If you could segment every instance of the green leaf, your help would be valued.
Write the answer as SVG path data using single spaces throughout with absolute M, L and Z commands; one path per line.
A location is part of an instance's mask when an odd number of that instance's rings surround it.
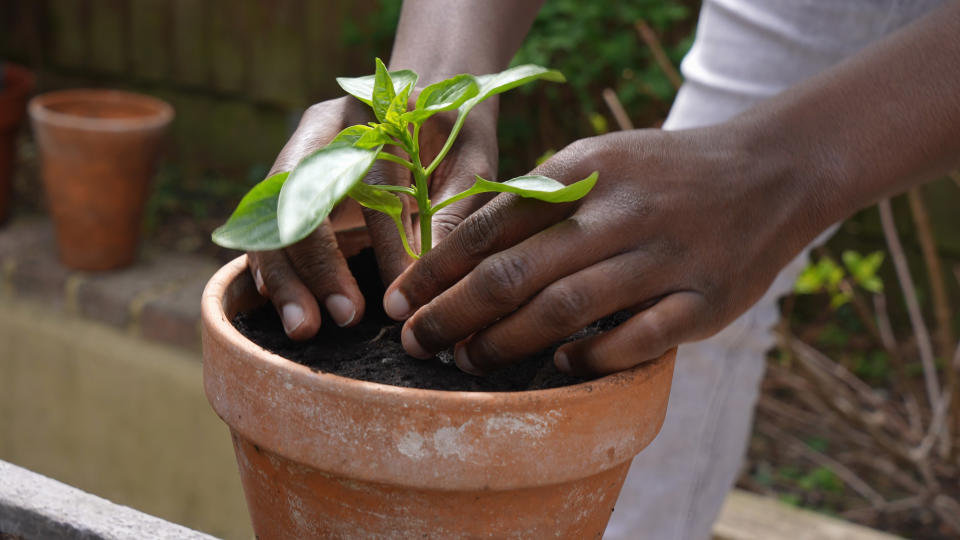
M 337 204 L 365 175 L 375 160 L 380 148 L 363 149 L 342 142 L 329 145 L 304 158 L 290 174 L 280 193 L 277 207 L 279 236 L 283 245 L 290 245 L 304 238 L 317 228 Z
M 574 201 L 584 197 L 594 186 L 598 178 L 598 171 L 585 178 L 570 185 L 565 185 L 553 179 L 544 176 L 534 175 L 518 177 L 501 183 L 488 181 L 477 176 L 473 189 L 475 193 L 494 192 L 509 192 L 528 198 L 532 198 L 547 202 L 558 203 Z
M 256 251 L 276 249 L 282 247 L 277 222 L 277 208 L 281 189 L 288 177 L 289 172 L 280 172 L 269 177 L 257 184 L 244 196 L 227 222 L 212 233 L 212 241 L 223 247 L 248 251 Z
M 477 104 L 495 95 L 509 90 L 535 80 L 541 79 L 556 82 L 565 82 L 565 77 L 558 71 L 531 64 L 527 64 L 510 68 L 500 73 L 477 76 L 476 79 L 480 87 L 480 92 L 461 106 L 461 110 L 468 111 Z
M 348 192 L 348 196 L 355 200 L 364 207 L 382 212 L 397 220 L 402 216 L 403 205 L 399 197 L 387 191 L 380 190 L 372 187 L 360 181 Z
M 342 77 L 337 78 L 336 81 L 344 91 L 358 99 L 369 106 L 373 107 L 373 94 L 375 83 L 375 75 L 368 75 L 354 78 Z M 394 88 L 394 93 L 398 92 L 406 86 L 415 87 L 418 77 L 416 73 L 410 70 L 397 70 L 388 72 Z
M 386 110 L 384 122 L 395 129 L 390 131 L 396 131 L 399 136 L 402 132 L 406 129 L 408 121 L 403 116 L 407 110 L 409 99 L 409 94 L 413 87 L 407 86 L 395 95 L 395 96 Z
M 416 123 L 421 123 L 434 114 L 441 112 L 458 108 L 467 100 L 477 95 L 480 89 L 475 77 L 468 74 L 461 74 L 428 86 L 419 95 L 414 110 L 403 115 L 405 120 Z
M 816 265 L 812 264 L 806 266 L 797 278 L 794 284 L 794 291 L 798 294 L 812 294 L 821 292 L 824 285 L 824 280 Z
M 854 251 L 845 251 L 842 255 L 844 263 L 855 282 L 867 290 L 871 292 L 877 293 L 882 291 L 883 287 L 882 279 L 875 275 L 884 260 L 884 253 L 880 251 L 873 252 L 866 256 L 862 256 L 858 253 Z
M 378 127 L 370 128 L 357 140 L 352 144 L 359 148 L 373 148 L 381 146 L 385 144 L 392 144 L 392 140 L 384 125 L 376 125 Z
M 391 192 L 385 191 L 373 186 L 360 182 L 349 191 L 348 195 L 364 207 L 385 213 L 392 219 L 397 229 L 406 252 L 415 259 L 419 257 L 412 249 L 407 238 L 405 229 L 402 219 L 403 204 L 397 195 Z
M 833 309 L 837 309 L 851 301 L 852 297 L 850 293 L 845 291 L 838 291 L 831 294 L 830 307 Z
M 385 122 L 386 113 L 397 93 L 395 89 L 390 75 L 382 61 L 378 58 L 375 58 L 376 67 L 372 97 L 372 108 L 377 119 L 381 122 Z
M 342 130 L 331 142 L 331 144 L 336 143 L 345 142 L 343 143 L 355 144 L 374 128 L 362 125 L 354 125 Z

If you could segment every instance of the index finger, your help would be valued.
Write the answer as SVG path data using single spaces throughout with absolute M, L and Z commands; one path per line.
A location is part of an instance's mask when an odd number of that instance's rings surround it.
M 466 219 L 441 242 L 419 260 L 409 267 L 388 287 L 384 297 L 384 307 L 387 314 L 396 320 L 403 320 L 466 275 L 483 260 L 493 253 L 512 247 L 531 235 L 566 217 L 572 210 L 572 204 L 552 204 L 523 198 L 510 194 L 502 194 Z

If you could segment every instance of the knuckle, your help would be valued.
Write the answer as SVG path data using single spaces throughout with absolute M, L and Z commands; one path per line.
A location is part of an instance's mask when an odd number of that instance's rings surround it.
M 482 257 L 492 249 L 495 240 L 501 233 L 502 221 L 495 219 L 489 212 L 481 211 L 472 215 L 462 224 L 460 240 L 460 249 L 467 257 L 474 258 Z
M 311 105 L 305 110 L 301 118 L 301 122 L 308 122 L 319 117 L 323 117 L 329 106 L 323 102 L 319 102 Z
M 454 210 L 440 212 L 433 216 L 433 221 L 432 225 L 435 233 L 440 237 L 444 237 L 450 234 L 458 225 L 464 221 L 465 216 L 461 213 Z
M 645 313 L 643 318 L 644 328 L 643 335 L 639 336 L 642 339 L 646 340 L 650 343 L 660 343 L 669 341 L 671 329 L 669 323 L 662 313 L 654 308 L 649 310 Z
M 577 139 L 564 148 L 564 152 L 565 154 L 569 153 L 579 159 L 586 157 L 592 152 L 594 146 L 588 138 L 584 138 L 582 139 Z
M 578 325 L 584 313 L 589 309 L 592 299 L 586 292 L 580 288 L 564 284 L 558 284 L 549 287 L 541 293 L 544 297 L 546 308 L 544 312 L 545 323 L 562 330 L 574 331 L 579 329 Z
M 530 265 L 524 257 L 516 254 L 500 253 L 487 259 L 478 267 L 479 275 L 487 292 L 488 297 L 498 305 L 516 305 L 524 300 L 524 287 L 529 277 Z
M 286 268 L 281 264 L 274 262 L 261 265 L 261 275 L 264 281 L 265 287 L 269 292 L 274 294 L 285 287 L 289 281 L 289 276 Z
M 312 281 L 316 281 L 321 280 L 328 275 L 334 273 L 334 266 L 331 260 L 320 253 L 313 253 L 298 251 L 290 252 L 290 260 L 296 272 L 301 278 Z

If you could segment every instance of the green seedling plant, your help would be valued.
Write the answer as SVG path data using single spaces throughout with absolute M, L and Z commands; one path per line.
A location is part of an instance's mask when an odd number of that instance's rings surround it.
M 432 216 L 441 208 L 472 195 L 490 192 L 503 192 L 554 203 L 570 202 L 584 197 L 597 182 L 597 172 L 568 186 L 546 176 L 528 175 L 501 182 L 490 181 L 477 176 L 471 187 L 440 202 L 432 202 L 428 193 L 429 179 L 453 146 L 467 116 L 476 105 L 498 94 L 536 80 L 564 82 L 562 73 L 533 65 L 520 65 L 496 74 L 480 75 L 461 74 L 425 87 L 418 95 L 413 109 L 409 109 L 410 98 L 419 76 L 411 70 L 388 71 L 380 59 L 376 59 L 376 74 L 357 78 L 338 78 L 337 82 L 348 93 L 371 107 L 377 122 L 347 127 L 326 146 L 304 157 L 292 171 L 274 174 L 253 187 L 243 198 L 227 222 L 212 233 L 213 241 L 221 246 L 249 251 L 274 250 L 294 244 L 312 233 L 344 197 L 350 197 L 363 206 L 386 214 L 395 222 L 405 249 L 411 257 L 418 258 L 432 247 Z M 421 127 L 434 114 L 455 110 L 457 115 L 446 141 L 435 158 L 425 166 L 421 159 L 419 136 Z M 411 171 L 412 183 L 408 185 L 373 185 L 362 182 L 367 172 L 377 159 L 401 165 Z M 402 219 L 403 203 L 400 196 L 409 196 L 417 203 L 421 253 L 414 252 L 406 235 Z

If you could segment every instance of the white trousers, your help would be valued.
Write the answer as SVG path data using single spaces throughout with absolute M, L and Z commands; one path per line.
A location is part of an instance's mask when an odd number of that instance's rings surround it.
M 793 281 L 808 259 L 806 251 L 785 267 L 761 300 L 720 333 L 708 340 L 680 346 L 664 428 L 653 443 L 635 458 L 604 537 L 610 540 L 629 539 L 678 540 L 709 539 L 712 525 L 740 469 L 752 423 L 753 412 L 765 366 L 765 354 L 774 344 L 772 329 L 780 316 L 776 300 L 790 291 Z M 699 17 L 696 40 L 681 66 L 686 82 L 678 94 L 664 129 L 681 129 L 721 123 L 749 107 L 830 66 L 942 4 L 945 0 L 705 0 Z M 835 227 L 817 239 L 824 242 Z

